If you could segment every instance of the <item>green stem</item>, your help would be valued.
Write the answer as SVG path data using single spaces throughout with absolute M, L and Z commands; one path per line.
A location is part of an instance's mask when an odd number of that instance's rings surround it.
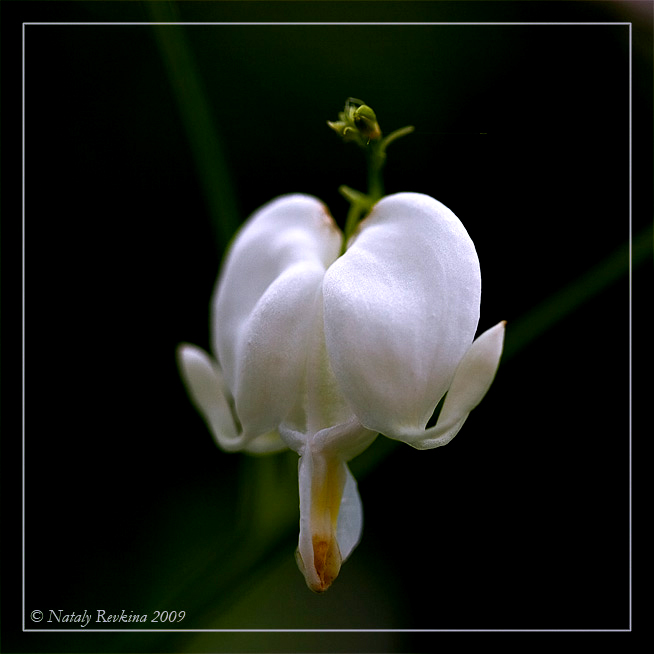
M 413 126 L 407 126 L 396 130 L 383 139 L 381 143 L 381 149 L 382 153 L 385 153 L 386 147 L 392 142 L 401 137 L 411 133 L 415 130 Z
M 376 202 L 383 197 L 384 193 L 381 171 L 383 167 L 385 159 L 385 155 L 381 150 L 379 143 L 375 143 L 370 146 L 367 158 L 368 172 L 368 197 L 372 204 Z
M 344 236 L 340 254 L 344 254 L 348 243 L 363 216 L 369 212 L 373 205 L 383 197 L 384 193 L 382 176 L 381 172 L 385 161 L 385 155 L 380 142 L 374 142 L 368 146 L 366 151 L 368 179 L 368 194 L 363 194 L 344 186 L 340 187 L 339 191 L 350 203 L 344 230 Z

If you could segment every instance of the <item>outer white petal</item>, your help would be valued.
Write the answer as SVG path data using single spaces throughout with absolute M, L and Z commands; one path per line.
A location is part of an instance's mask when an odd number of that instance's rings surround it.
M 184 343 L 177 348 L 177 364 L 191 401 L 205 421 L 218 445 L 224 450 L 232 452 L 242 449 L 253 454 L 268 454 L 286 449 L 286 445 L 277 432 L 271 432 L 248 440 L 247 436 L 238 432 L 230 406 L 227 390 L 218 364 L 201 348 Z
M 179 370 L 193 404 L 205 420 L 220 447 L 227 450 L 237 450 L 243 448 L 243 442 L 237 431 L 226 395 L 226 390 L 220 369 L 207 353 L 200 348 L 187 344 L 181 344 L 177 350 L 177 361 Z
M 384 434 L 413 432 L 424 428 L 438 402 L 449 386 L 457 366 L 473 340 L 479 316 L 481 285 L 478 259 L 473 243 L 458 218 L 440 202 L 422 194 L 402 193 L 382 199 L 362 223 L 360 233 L 347 252 L 330 267 L 324 279 L 325 333 L 331 364 L 342 391 L 363 425 Z
M 312 264 L 325 270 L 338 255 L 342 237 L 324 205 L 315 198 L 300 194 L 279 197 L 261 208 L 250 217 L 237 235 L 227 255 L 213 295 L 212 304 L 212 346 L 219 359 L 228 386 L 232 389 L 236 386 L 236 366 L 247 345 L 243 340 L 244 326 L 269 286 L 287 270 L 299 263 Z
M 447 444 L 458 432 L 471 412 L 483 398 L 491 385 L 498 367 L 503 347 L 505 322 L 502 321 L 479 336 L 472 344 L 457 369 L 451 386 L 446 396 L 436 426 L 426 430 L 405 431 L 401 433 L 387 433 L 389 437 L 404 441 L 418 449 L 432 449 Z
M 277 432 L 272 432 L 249 439 L 237 430 L 231 410 L 228 392 L 223 380 L 221 371 L 217 363 L 202 349 L 188 344 L 181 344 L 177 350 L 177 360 L 179 370 L 193 404 L 205 420 L 218 445 L 226 451 L 244 450 L 256 454 L 270 453 L 283 450 L 286 446 Z
M 247 438 L 276 428 L 295 403 L 302 383 L 307 349 L 313 330 L 323 328 L 313 319 L 317 310 L 324 273 L 328 265 L 338 256 L 341 236 L 323 204 L 313 197 L 299 195 L 281 197 L 256 212 L 240 232 L 230 250 L 217 285 L 213 301 L 212 324 L 214 344 L 228 386 L 235 400 L 237 414 Z

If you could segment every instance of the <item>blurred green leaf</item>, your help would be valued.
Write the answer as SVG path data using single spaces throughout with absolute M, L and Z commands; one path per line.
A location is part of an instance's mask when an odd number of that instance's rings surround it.
M 599 294 L 614 282 L 645 261 L 651 251 L 652 243 L 652 228 L 650 227 L 632 239 L 632 243 L 625 243 L 603 261 L 591 268 L 579 278 L 546 299 L 518 320 L 507 325 L 507 337 L 503 357 L 504 361 L 509 359 L 565 317 Z
M 233 190 L 233 184 L 219 134 L 212 118 L 212 111 L 185 34 L 183 25 L 169 25 L 153 24 L 152 28 L 158 44 L 196 163 L 196 167 L 206 199 L 216 240 L 220 248 L 224 249 L 240 223 L 237 200 Z M 158 2 L 147 2 L 147 7 L 155 23 L 177 21 L 176 8 L 172 3 Z

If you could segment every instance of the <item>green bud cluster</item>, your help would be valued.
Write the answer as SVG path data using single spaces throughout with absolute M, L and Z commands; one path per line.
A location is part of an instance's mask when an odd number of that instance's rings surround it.
M 362 101 L 354 98 L 349 98 L 346 102 L 344 111 L 339 112 L 339 121 L 327 121 L 328 125 L 347 142 L 353 141 L 365 146 L 372 140 L 376 140 L 380 139 L 382 134 L 374 111 Z

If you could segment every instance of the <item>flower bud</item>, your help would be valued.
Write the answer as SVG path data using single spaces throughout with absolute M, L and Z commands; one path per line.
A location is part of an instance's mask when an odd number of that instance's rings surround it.
M 345 105 L 345 110 L 339 113 L 339 120 L 334 122 L 327 121 L 327 124 L 339 134 L 344 141 L 355 141 L 363 146 L 368 145 L 371 140 L 377 140 L 381 138 L 382 133 L 373 109 L 360 100 L 352 98 L 348 98 Z
M 354 123 L 358 129 L 359 133 L 369 140 L 379 139 L 381 136 L 381 130 L 377 121 L 375 112 L 368 105 L 362 105 L 355 110 L 353 116 Z

